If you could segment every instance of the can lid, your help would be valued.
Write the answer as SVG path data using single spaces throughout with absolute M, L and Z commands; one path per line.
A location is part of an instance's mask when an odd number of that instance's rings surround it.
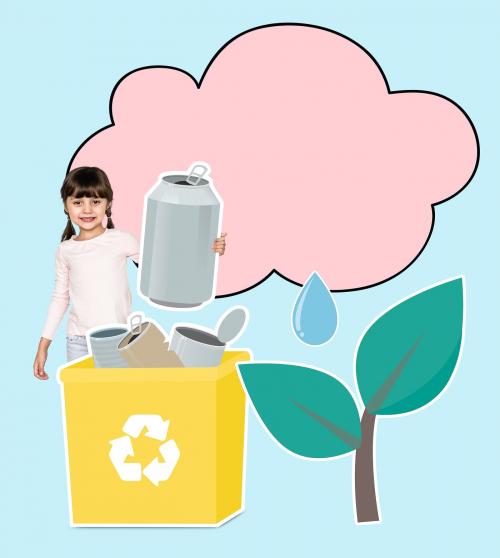
M 206 173 L 210 170 L 208 165 L 197 163 L 199 164 L 193 164 L 189 173 L 186 179 L 187 183 L 195 186 L 199 183 Z M 196 172 L 196 169 L 201 169 L 201 172 Z
M 142 329 L 143 315 L 140 313 L 139 313 L 132 315 L 129 320 L 131 332 L 136 335 L 141 333 Z
M 241 307 L 235 307 L 227 312 L 218 322 L 216 334 L 219 340 L 224 343 L 228 343 L 240 335 L 246 325 L 247 317 L 246 311 Z

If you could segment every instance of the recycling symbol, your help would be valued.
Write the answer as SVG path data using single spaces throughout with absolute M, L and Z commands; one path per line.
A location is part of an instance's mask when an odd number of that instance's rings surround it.
M 151 481 L 156 487 L 161 482 L 169 479 L 180 457 L 180 452 L 174 439 L 166 441 L 170 421 L 162 419 L 161 415 L 146 415 L 136 414 L 128 417 L 122 429 L 127 435 L 111 440 L 111 448 L 109 452 L 109 457 L 120 478 L 125 481 L 141 481 L 143 475 Z M 125 462 L 128 456 L 135 456 L 131 438 L 137 438 L 145 428 L 147 428 L 144 436 L 165 442 L 158 448 L 164 462 L 162 462 L 156 457 L 142 469 L 141 463 Z

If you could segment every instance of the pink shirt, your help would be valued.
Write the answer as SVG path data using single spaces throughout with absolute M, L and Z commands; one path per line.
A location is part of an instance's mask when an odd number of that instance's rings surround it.
M 104 233 L 89 240 L 77 241 L 73 238 L 61 243 L 56 254 L 56 280 L 46 322 L 43 329 L 42 336 L 48 339 L 52 339 L 71 301 L 71 308 L 68 318 L 67 335 L 85 335 L 89 328 L 114 323 L 126 323 L 131 307 L 131 297 L 128 284 L 127 267 L 127 258 L 130 257 L 137 262 L 139 258 L 139 243 L 132 234 L 115 229 L 106 229 Z

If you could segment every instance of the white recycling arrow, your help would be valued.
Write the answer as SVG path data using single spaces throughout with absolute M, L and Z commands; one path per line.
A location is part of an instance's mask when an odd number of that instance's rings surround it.
M 127 420 L 123 428 L 124 432 L 132 437 L 137 438 L 144 428 L 147 427 L 147 431 L 145 436 L 162 441 L 166 439 L 169 425 L 169 420 L 163 421 L 162 417 L 158 415 L 147 415 L 137 414 L 135 415 L 131 415 Z
M 110 441 L 111 447 L 109 452 L 109 456 L 113 464 L 121 479 L 127 481 L 141 481 L 141 464 L 137 463 L 125 463 L 125 459 L 129 456 L 133 456 L 134 452 L 131 441 L 130 436 L 124 436 Z
M 180 456 L 180 452 L 175 441 L 174 440 L 170 440 L 160 446 L 159 450 L 165 462 L 160 464 L 158 458 L 154 458 L 143 470 L 143 474 L 157 487 L 161 481 L 168 480 L 178 461 Z

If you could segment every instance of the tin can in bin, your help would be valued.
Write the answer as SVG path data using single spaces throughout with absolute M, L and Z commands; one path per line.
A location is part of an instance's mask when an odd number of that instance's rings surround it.
M 179 358 L 174 352 L 170 350 L 163 331 L 151 321 L 142 322 L 142 316 L 137 314 L 130 318 L 131 331 L 121 339 L 118 349 L 119 356 L 126 362 L 129 367 L 136 368 L 169 368 L 182 367 L 183 365 Z
M 108 326 L 88 332 L 87 337 L 93 355 L 94 363 L 94 367 L 99 368 L 123 368 L 128 366 L 127 362 L 119 355 L 118 347 L 123 338 L 127 335 L 128 331 L 127 326 Z

